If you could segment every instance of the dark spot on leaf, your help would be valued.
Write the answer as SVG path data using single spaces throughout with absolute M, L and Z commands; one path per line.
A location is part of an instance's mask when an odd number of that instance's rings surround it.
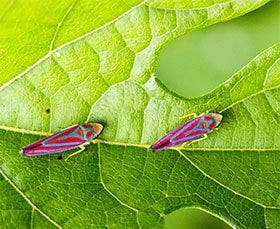
M 50 113 L 50 108 L 48 108 L 44 111 L 48 114 Z
M 62 160 L 63 156 L 62 158 L 62 155 L 60 155 L 56 158 L 59 160 Z

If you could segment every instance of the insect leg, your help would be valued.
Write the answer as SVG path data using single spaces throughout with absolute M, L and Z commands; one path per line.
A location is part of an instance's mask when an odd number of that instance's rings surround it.
M 186 147 L 185 146 L 193 143 L 196 142 L 206 139 L 208 137 L 207 134 L 204 134 L 203 137 L 197 139 L 187 142 L 183 143 L 182 146 L 182 147 Z
M 85 146 L 83 145 L 87 145 L 91 143 L 89 142 L 86 143 L 78 147 L 81 148 L 77 151 L 69 155 L 65 160 L 66 161 L 71 157 L 76 155 L 85 150 Z
M 193 116 L 191 117 L 195 117 L 199 116 L 195 113 L 191 113 L 186 115 L 180 116 L 175 115 L 175 117 L 181 119 L 189 117 Z

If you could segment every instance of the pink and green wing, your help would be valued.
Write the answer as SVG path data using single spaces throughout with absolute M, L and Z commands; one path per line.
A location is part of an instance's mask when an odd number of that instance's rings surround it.
M 212 131 L 215 127 L 215 123 L 213 117 L 210 116 L 212 115 L 207 114 L 206 115 L 202 115 L 198 117 L 188 121 L 170 132 L 160 139 L 153 144 L 150 148 L 155 152 L 172 147 L 197 139 L 201 138 L 206 134 Z M 203 122 L 203 126 L 201 125 Z
M 64 151 L 73 149 L 78 147 L 86 143 L 88 141 L 84 137 L 83 131 L 79 128 L 80 124 L 75 126 L 71 127 L 61 131 L 53 135 L 44 138 L 31 144 L 26 146 L 22 149 L 22 153 L 27 156 L 34 156 L 39 155 L 50 154 Z
M 198 123 L 199 123 L 200 117 L 197 118 L 189 121 L 181 125 L 167 134 L 163 137 L 154 143 L 150 148 L 155 152 L 160 151 L 167 148 L 173 147 L 180 144 L 191 140 L 195 138 L 195 136 L 199 136 L 203 135 L 201 131 L 193 133 L 193 137 L 192 134 L 193 130 L 197 127 Z M 188 135 L 185 134 L 188 133 Z

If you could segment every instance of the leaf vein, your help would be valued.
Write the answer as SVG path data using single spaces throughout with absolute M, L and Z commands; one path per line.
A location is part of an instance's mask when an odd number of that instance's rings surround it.
M 34 209 L 37 211 L 45 218 L 51 223 L 55 226 L 60 229 L 62 229 L 62 227 L 56 222 L 52 219 L 45 213 L 38 208 L 26 195 L 22 192 L 4 172 L 2 168 L 0 168 L 0 173 L 4 178 L 15 190 L 15 191 L 19 193 L 27 203 L 31 206 L 33 212 L 33 208 Z
M 146 0 L 133 7 L 129 10 L 122 14 L 116 18 L 91 31 L 64 44 L 54 49 L 43 57 L 37 61 L 32 65 L 26 69 L 21 73 L 11 79 L 11 80 L 4 84 L 0 87 L 0 91 L 4 90 L 5 88 L 9 86 L 14 82 L 22 77 L 40 64 L 45 60 L 47 59 L 53 54 L 65 47 L 69 46 L 74 43 L 81 40 L 98 31 L 113 23 L 126 15 L 135 9 L 143 5 L 148 1 Z
M 100 178 L 100 183 L 101 183 L 103 187 L 108 193 L 109 194 L 122 205 L 134 211 L 134 212 L 138 212 L 138 209 L 135 208 L 125 203 L 121 200 L 107 188 L 103 180 L 102 172 L 101 155 L 100 143 L 96 143 L 98 144 L 98 162 Z
M 205 176 L 207 177 L 216 183 L 220 185 L 230 191 L 236 195 L 240 196 L 241 197 L 250 201 L 251 202 L 264 208 L 266 207 L 270 207 L 271 206 L 266 206 L 253 200 L 248 197 L 244 196 L 243 194 L 239 193 L 232 189 L 226 186 L 210 176 L 201 169 L 189 158 L 179 150 L 176 151 L 181 155 L 187 160 Z
M 49 52 L 51 52 L 53 49 L 55 41 L 57 37 L 59 31 L 61 27 L 65 21 L 67 17 L 73 8 L 77 1 L 78 0 L 74 0 L 69 7 L 63 16 L 61 20 L 57 25 L 57 27 L 53 37 L 50 44 Z

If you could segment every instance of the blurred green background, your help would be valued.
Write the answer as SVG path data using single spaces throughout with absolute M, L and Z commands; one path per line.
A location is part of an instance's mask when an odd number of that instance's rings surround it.
M 250 13 L 236 19 L 209 27 L 205 29 L 193 32 L 177 39 L 170 43 L 160 52 L 159 63 L 156 75 L 168 88 L 180 95 L 185 97 L 200 96 L 210 91 L 229 78 L 263 50 L 280 41 L 280 0 L 273 0 L 262 7 Z M 165 217 L 166 223 L 166 229 L 227 229 L 231 227 L 219 219 L 203 211 L 193 208 L 187 208 L 178 210 Z

